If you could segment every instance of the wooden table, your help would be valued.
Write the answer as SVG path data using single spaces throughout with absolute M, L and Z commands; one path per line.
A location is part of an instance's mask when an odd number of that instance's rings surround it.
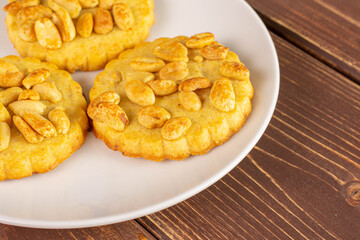
M 66 230 L 48 230 L 23 228 L 0 224 L 0 239 L 169 239 L 347 239 L 351 240 L 360 239 L 360 29 L 360 0 L 247 0 L 260 15 L 271 32 L 279 56 L 281 71 L 281 82 L 279 100 L 272 120 L 264 135 L 255 147 L 239 165 L 217 183 L 193 197 L 168 209 L 131 221 L 101 227 Z

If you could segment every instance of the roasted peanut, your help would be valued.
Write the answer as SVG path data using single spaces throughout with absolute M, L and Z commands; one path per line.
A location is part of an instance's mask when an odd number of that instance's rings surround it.
M 10 125 L 11 123 L 11 117 L 8 111 L 5 106 L 1 103 L 0 104 L 0 122 L 5 122 Z
M 127 30 L 131 28 L 134 24 L 135 23 L 135 19 L 130 8 L 125 4 L 123 3 L 118 3 L 120 4 L 115 4 L 112 9 L 113 13 L 114 20 L 117 26 L 122 30 Z
M 151 72 L 156 72 L 158 71 L 165 66 L 165 64 L 163 60 L 157 58 L 143 57 L 138 57 L 131 60 L 130 65 L 133 69 L 140 71 Z
M 49 112 L 48 117 L 52 124 L 55 126 L 57 133 L 64 134 L 65 134 L 69 131 L 70 125 L 70 121 L 66 113 L 65 113 L 63 108 L 57 107 Z
M 33 42 L 37 41 L 36 35 L 34 27 L 35 26 L 35 22 L 33 21 L 25 21 L 19 25 L 19 37 L 23 40 L 29 42 Z
M 47 79 L 50 74 L 50 72 L 48 69 L 40 68 L 42 69 L 37 69 L 33 71 L 27 76 L 23 79 L 22 83 L 25 88 L 28 89 L 35 85 L 43 82 Z
M 123 0 L 99 0 L 99 8 L 107 9 L 110 10 L 113 6 L 115 4 L 123 2 Z
M 128 82 L 134 80 L 139 80 L 143 82 L 147 82 L 153 80 L 154 80 L 155 76 L 153 73 L 147 72 L 127 72 L 125 76 L 125 80 Z
M 20 116 L 14 115 L 13 117 L 13 121 L 15 125 L 22 134 L 26 140 L 30 143 L 38 143 L 42 141 L 43 141 L 44 137 L 33 130 Z
M 36 91 L 32 90 L 25 90 L 19 94 L 18 100 L 32 100 L 36 101 L 40 100 L 40 96 Z
M 89 37 L 91 34 L 93 30 L 93 19 L 92 14 L 88 13 L 85 13 L 81 15 L 77 21 L 76 26 L 77 33 L 81 36 L 85 38 Z
M 21 82 L 24 77 L 25 76 L 23 72 L 21 71 L 13 64 L 0 59 L 0 87 L 4 87 L 5 88 L 10 87 L 14 87 L 21 86 Z
M 147 85 L 139 80 L 135 80 L 128 82 L 125 87 L 125 91 L 128 98 L 133 102 L 139 105 L 144 106 L 151 105 L 155 103 L 155 96 L 153 90 Z
M 201 53 L 204 58 L 214 60 L 220 60 L 225 59 L 227 54 L 229 50 L 229 48 L 222 45 L 215 45 L 211 44 L 206 46 L 201 49 Z
M 0 92 L 0 101 L 4 106 L 8 105 L 8 104 L 17 100 L 19 95 L 19 94 L 24 90 L 19 87 L 13 87 L 6 89 Z
M 129 122 L 128 118 L 126 114 L 117 104 L 113 103 L 107 103 L 103 102 L 101 103 L 95 104 L 91 101 L 87 110 L 89 117 L 95 121 L 99 121 L 104 123 L 108 125 L 112 128 L 118 131 L 123 131 Z
M 139 109 L 137 115 L 138 122 L 143 126 L 149 129 L 159 128 L 163 126 L 166 121 L 170 119 L 171 116 L 170 113 L 163 108 L 158 106 L 152 105 L 148 106 L 146 106 Z
M 39 113 L 41 116 L 46 108 L 46 105 L 39 101 L 27 100 L 19 100 L 21 101 L 16 101 L 9 104 L 9 107 L 12 112 L 16 115 L 22 116 L 27 112 Z
M 18 11 L 26 7 L 38 5 L 40 4 L 40 0 L 16 0 L 18 1 L 14 1 L 6 5 L 3 9 L 5 11 L 10 13 L 14 15 L 16 15 Z
M 78 0 L 48 0 L 47 3 L 51 9 L 52 8 L 56 13 L 59 9 L 59 7 L 64 8 L 69 14 L 72 19 L 73 19 L 78 17 L 81 10 L 81 6 Z
M 84 8 L 92 8 L 96 7 L 99 3 L 99 0 L 79 0 L 79 2 L 83 9 Z
M 55 25 L 58 29 L 62 39 L 64 42 L 73 40 L 76 36 L 76 30 L 73 22 L 69 14 L 64 8 L 60 7 L 58 9 L 53 16 L 52 20 Z
M 179 86 L 179 90 L 182 91 L 187 91 L 185 92 L 194 91 L 200 89 L 211 87 L 212 83 L 210 81 L 207 77 L 198 77 L 194 78 L 188 79 L 182 82 Z
M 172 62 L 167 64 L 159 71 L 159 75 L 160 79 L 167 79 L 176 81 L 183 80 L 189 73 L 188 66 L 187 68 L 187 63 L 183 61 L 179 61 L 181 62 Z
M 44 137 L 48 137 L 57 136 L 57 133 L 55 128 L 51 122 L 42 116 L 36 113 L 25 113 L 22 117 L 25 122 L 38 133 L 44 136 Z
M 45 17 L 50 18 L 52 14 L 52 10 L 49 8 L 42 5 L 38 5 L 36 6 L 30 6 L 19 10 L 16 16 L 19 22 L 30 21 L 35 21 Z
M 199 111 L 202 105 L 201 101 L 198 95 L 194 92 L 180 92 L 179 95 L 179 101 L 182 107 L 187 110 L 192 111 Z
M 47 100 L 51 102 L 55 103 L 61 100 L 62 99 L 62 95 L 59 91 L 54 83 L 52 82 L 45 81 L 45 82 L 37 84 L 31 88 L 35 91 L 39 93 L 40 97 L 40 99 Z
M 177 91 L 177 86 L 176 82 L 172 80 L 161 79 L 159 80 L 153 80 L 146 83 L 152 88 L 152 89 L 157 96 L 163 96 L 168 95 L 172 93 Z
M 195 56 L 194 56 L 193 60 L 196 62 L 200 63 L 203 62 L 204 59 L 203 58 L 201 55 L 197 55 Z
M 211 90 L 210 95 L 210 101 L 213 105 L 214 107 L 223 112 L 228 112 L 234 109 L 235 107 L 235 93 L 232 84 L 230 80 L 226 78 L 221 78 L 217 80 L 216 80 Z
M 177 41 L 171 40 L 169 40 L 161 43 L 154 48 L 153 53 L 158 57 L 164 60 L 169 61 L 183 61 L 188 62 L 188 58 L 187 53 L 188 55 L 188 49 L 182 44 Z
M 212 33 L 206 32 L 207 33 L 202 33 L 194 35 L 187 40 L 186 45 L 188 48 L 201 48 L 214 42 L 214 36 Z
M 175 140 L 179 138 L 184 135 L 185 135 L 186 131 L 191 127 L 191 123 L 192 124 L 190 119 L 186 117 L 175 117 L 177 118 L 173 118 L 167 121 L 166 122 L 162 128 L 162 137 L 167 140 Z
M 42 18 L 42 19 L 36 21 L 34 29 L 35 29 L 36 36 L 40 45 L 43 47 L 50 49 L 57 49 L 61 47 L 62 43 L 61 37 L 58 30 L 54 24 L 50 19 L 46 18 Z
M 220 70 L 221 74 L 226 77 L 231 79 L 240 80 L 247 80 L 249 77 L 249 72 L 247 68 L 242 64 L 237 62 L 225 62 L 221 65 Z
M 96 10 L 94 17 L 94 30 L 96 33 L 103 34 L 109 33 L 113 28 L 113 21 L 111 15 L 111 13 L 107 10 L 100 8 Z
M 111 91 L 107 91 L 109 92 L 105 92 L 96 97 L 92 102 L 93 104 L 97 104 L 103 102 L 119 104 L 120 100 L 120 95 L 115 92 Z
M 0 152 L 3 151 L 8 148 L 10 141 L 11 132 L 10 129 L 9 125 L 5 122 L 0 122 Z

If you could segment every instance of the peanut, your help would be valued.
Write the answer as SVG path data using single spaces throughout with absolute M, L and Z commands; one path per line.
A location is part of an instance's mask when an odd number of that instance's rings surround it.
M 240 80 L 246 80 L 248 79 L 250 74 L 249 73 L 248 69 L 242 64 L 237 62 L 225 62 L 221 65 L 220 70 L 221 74 L 226 77 L 231 79 Z
M 120 95 L 115 92 L 111 91 L 107 91 L 109 92 L 105 92 L 96 97 L 92 102 L 92 103 L 97 104 L 103 102 L 119 104 L 120 102 Z
M 229 50 L 229 48 L 222 45 L 215 45 L 211 44 L 206 46 L 201 49 L 201 53 L 204 58 L 214 60 L 221 60 L 225 59 L 227 54 Z
M 0 122 L 6 122 L 9 126 L 11 123 L 11 117 L 8 111 L 5 106 L 1 103 L 0 104 Z
M 43 141 L 44 137 L 33 130 L 20 116 L 14 115 L 13 117 L 13 121 L 15 125 L 22 134 L 26 140 L 30 143 L 38 143 L 42 141 Z
M 133 69 L 140 71 L 151 72 L 156 72 L 158 71 L 165 66 L 165 64 L 163 60 L 157 58 L 143 57 L 138 57 L 131 60 L 130 65 Z
M 166 121 L 170 119 L 171 116 L 170 113 L 163 108 L 158 106 L 152 105 L 148 106 L 147 106 L 140 108 L 137 114 L 137 117 L 139 124 L 149 129 L 159 128 L 163 126 Z
M 86 38 L 90 36 L 93 30 L 93 19 L 92 14 L 88 13 L 83 13 L 79 18 L 76 24 L 76 29 L 78 34 L 83 37 Z
M 40 83 L 44 82 L 48 77 L 50 75 L 50 71 L 48 69 L 40 68 L 42 69 L 37 69 L 33 71 L 27 76 L 25 78 L 22 82 L 23 86 L 27 89 L 29 89 L 33 86 Z
M 44 136 L 44 137 L 48 137 L 57 136 L 57 133 L 55 128 L 51 122 L 42 116 L 36 113 L 25 113 L 22 117 L 25 122 L 38 133 Z
M 18 100 L 31 100 L 38 101 L 40 100 L 40 96 L 36 91 L 32 90 L 26 90 L 22 91 L 19 95 Z
M 157 96 L 163 96 L 168 95 L 172 93 L 177 91 L 177 85 L 175 81 L 171 80 L 162 79 L 160 80 L 153 80 L 146 83 L 152 88 L 152 89 Z
M 5 106 L 12 102 L 17 101 L 19 94 L 24 90 L 19 87 L 12 87 L 10 88 L 9 88 L 0 92 L 0 102 Z
M 73 19 L 78 17 L 80 13 L 81 9 L 81 6 L 78 0 L 48 0 L 48 2 L 47 2 L 50 8 L 51 8 L 56 12 L 58 11 L 59 7 L 63 8 L 68 12 L 69 16 Z
M 207 33 L 202 33 L 194 35 L 187 40 L 186 45 L 188 48 L 201 48 L 214 42 L 215 39 L 213 34 L 212 33 L 206 32 Z
M 128 82 L 125 87 L 125 91 L 128 98 L 133 102 L 139 105 L 144 106 L 151 105 L 155 103 L 155 96 L 153 90 L 147 85 L 139 80 L 135 80 Z
M 3 9 L 3 10 L 12 14 L 15 15 L 17 14 L 17 12 L 26 7 L 38 5 L 40 4 L 40 0 L 16 0 L 18 1 L 14 1 L 6 5 Z
M 87 110 L 89 117 L 95 121 L 99 121 L 104 123 L 108 125 L 112 128 L 118 131 L 123 131 L 129 122 L 128 118 L 126 114 L 118 105 L 114 103 L 102 102 L 96 104 L 96 103 L 91 102 Z
M 18 69 L 14 64 L 7 62 L 1 59 L 0 60 L 0 87 L 5 87 L 3 88 L 12 87 L 21 86 L 21 82 L 24 77 L 25 76 L 23 72 Z
M 42 18 L 42 19 L 36 21 L 34 29 L 35 29 L 36 36 L 40 45 L 45 48 L 52 49 L 58 49 L 62 46 L 62 41 L 58 30 L 54 24 L 50 19 L 46 18 Z
M 100 8 L 96 10 L 94 17 L 94 30 L 96 33 L 103 34 L 109 33 L 113 28 L 113 21 L 111 15 L 111 13 L 107 10 Z
M 198 77 L 194 78 L 188 79 L 182 82 L 179 86 L 179 90 L 182 91 L 187 91 L 185 92 L 194 91 L 200 89 L 211 87 L 212 83 L 210 81 L 207 77 Z
M 128 30 L 134 25 L 135 21 L 135 19 L 130 8 L 125 4 L 123 3 L 119 3 L 112 6 L 114 7 L 112 8 L 114 20 L 117 26 L 122 30 Z
M 199 111 L 202 105 L 201 101 L 198 95 L 194 92 L 180 92 L 179 95 L 179 101 L 182 107 L 187 110 L 192 111 Z
M 49 8 L 42 5 L 37 5 L 35 6 L 30 6 L 19 10 L 16 16 L 19 22 L 31 21 L 35 21 L 45 17 L 50 18 L 52 14 L 52 10 Z
M 5 122 L 0 122 L 0 152 L 3 151 L 8 148 L 10 141 L 11 132 L 10 129 L 9 125 Z
M 92 8 L 96 7 L 99 3 L 99 0 L 79 0 L 79 2 L 83 9 L 84 8 Z
M 33 42 L 37 41 L 37 39 L 34 27 L 35 27 L 35 22 L 31 21 L 26 21 L 22 23 L 21 23 L 19 27 L 19 35 L 22 40 L 29 42 Z
M 235 93 L 232 84 L 230 80 L 226 78 L 221 78 L 217 80 L 216 80 L 211 90 L 210 95 L 210 101 L 214 107 L 223 112 L 228 112 L 234 109 L 235 107 Z
M 127 74 L 126 72 L 125 78 L 127 82 L 134 80 L 139 80 L 143 82 L 147 82 L 153 80 L 154 80 L 155 76 L 153 73 L 147 72 L 128 72 Z
M 62 98 L 62 94 L 59 91 L 54 83 L 52 82 L 45 81 L 45 82 L 37 84 L 31 88 L 35 91 L 39 93 L 40 97 L 40 99 L 47 100 L 53 103 L 59 102 Z
M 160 79 L 167 79 L 177 81 L 183 80 L 189 73 L 188 66 L 187 68 L 187 63 L 183 61 L 179 61 L 181 62 L 172 62 L 167 64 L 159 71 L 159 75 Z
M 183 61 L 188 62 L 188 58 L 187 53 L 188 55 L 188 49 L 182 44 L 178 42 L 173 40 L 169 40 L 161 43 L 154 48 L 153 53 L 158 57 L 164 60 L 169 61 Z
M 62 109 L 59 107 L 54 109 L 49 112 L 48 117 L 52 124 L 55 126 L 57 133 L 64 134 L 65 134 L 69 131 L 70 125 L 70 121 L 67 115 L 64 111 L 64 109 Z
M 123 2 L 123 0 L 99 0 L 99 8 L 108 9 L 108 10 L 112 9 L 112 8 L 114 5 L 115 4 Z
M 65 42 L 73 40 L 76 36 L 76 30 L 73 22 L 69 14 L 64 8 L 60 7 L 55 11 L 55 15 L 54 13 L 52 18 L 53 22 L 58 29 L 62 39 Z
M 166 122 L 162 128 L 162 137 L 166 140 L 175 140 L 179 138 L 185 134 L 187 130 L 191 127 L 191 123 L 192 124 L 190 119 L 186 117 L 175 117 L 177 118 L 173 118 L 167 121 Z
M 16 101 L 9 104 L 9 107 L 12 112 L 16 115 L 22 116 L 27 112 L 33 112 L 42 115 L 46 107 L 43 103 L 39 101 L 25 100 L 19 100 L 21 101 Z

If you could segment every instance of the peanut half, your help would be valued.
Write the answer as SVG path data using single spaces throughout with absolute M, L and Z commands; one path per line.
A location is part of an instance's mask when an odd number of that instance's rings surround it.
M 11 117 L 8 111 L 5 106 L 1 103 L 0 104 L 0 122 L 5 122 L 10 125 L 11 123 Z
M 165 64 L 163 60 L 157 58 L 143 57 L 138 57 L 131 60 L 130 65 L 133 69 L 140 71 L 149 72 L 156 72 L 158 71 L 165 66 Z
M 234 109 L 235 107 L 235 93 L 232 84 L 230 80 L 226 78 L 221 78 L 217 80 L 216 80 L 213 85 L 210 93 L 210 101 L 214 107 L 223 112 L 228 112 Z
M 58 133 L 62 134 L 66 134 L 69 130 L 70 126 L 70 121 L 67 115 L 62 107 L 57 107 L 49 112 L 48 117 L 48 118 L 55 127 L 57 132 Z
M 178 81 L 185 79 L 189 72 L 187 65 L 187 63 L 183 61 L 178 61 L 180 62 L 172 62 L 167 64 L 159 71 L 159 75 L 160 79 L 167 79 L 171 80 Z
M 5 106 L 12 102 L 16 101 L 18 98 L 20 94 L 23 90 L 22 88 L 18 87 L 10 87 L 12 88 L 8 88 L 2 91 L 0 91 L 0 102 Z
M 130 8 L 125 4 L 123 3 L 119 3 L 112 6 L 114 7 L 112 8 L 114 20 L 117 26 L 122 30 L 129 30 L 135 23 L 135 19 Z
M 30 6 L 22 9 L 17 13 L 16 18 L 17 18 L 19 22 L 31 21 L 35 21 L 45 17 L 50 18 L 52 14 L 52 10 L 49 8 L 45 6 L 41 5 L 38 5 L 34 6 Z
M 62 95 L 59 91 L 56 86 L 53 82 L 46 81 L 41 83 L 34 85 L 32 89 L 33 90 L 39 93 L 41 99 L 50 101 L 50 102 L 54 103 L 58 102 L 62 99 Z
M 20 100 L 10 103 L 9 106 L 10 110 L 16 115 L 22 116 L 27 112 L 31 112 L 36 113 L 42 115 L 46 107 L 43 103 L 39 101 L 25 100 Z
M 164 60 L 169 61 L 183 61 L 188 62 L 188 58 L 187 53 L 188 55 L 188 49 L 182 44 L 178 42 L 173 40 L 169 40 L 161 43 L 154 48 L 153 53 L 158 57 Z
M 40 4 L 40 0 L 15 0 L 17 1 L 13 1 L 5 6 L 3 9 L 3 10 L 12 14 L 15 15 L 17 14 L 17 12 L 26 7 L 38 5 Z
M 19 95 L 18 100 L 31 100 L 38 101 L 40 100 L 40 96 L 38 92 L 35 91 L 30 89 L 31 90 L 26 90 L 22 91 Z
M 52 19 L 55 25 L 58 29 L 60 33 L 61 37 L 64 42 L 73 40 L 76 36 L 76 30 L 73 22 L 69 14 L 64 8 L 60 7 L 55 12 Z
M 47 18 L 43 18 L 41 19 L 36 21 L 34 29 L 35 29 L 36 36 L 40 45 L 43 47 L 50 49 L 58 49 L 61 47 L 62 43 L 61 37 L 59 31 L 51 20 Z
M 114 103 L 102 102 L 96 104 L 96 103 L 91 102 L 87 110 L 89 117 L 95 121 L 99 121 L 104 123 L 108 125 L 110 127 L 118 131 L 123 131 L 129 122 L 128 118 L 126 114 L 118 105 Z
M 172 93 L 177 91 L 177 85 L 175 81 L 171 80 L 163 79 L 159 79 L 161 80 L 153 80 L 146 83 L 152 88 L 152 89 L 156 96 L 163 96 L 168 95 Z
M 194 35 L 187 40 L 186 45 L 189 48 L 201 48 L 214 42 L 215 38 L 214 39 L 214 34 L 207 32 L 206 33 L 202 33 Z
M 91 13 L 85 13 L 81 15 L 77 21 L 76 26 L 77 33 L 81 36 L 85 38 L 89 37 L 91 34 L 93 30 L 93 18 Z
M 148 106 L 147 106 L 140 108 L 137 114 L 137 117 L 139 124 L 149 129 L 159 128 L 163 126 L 166 121 L 170 119 L 171 116 L 170 113 L 163 108 L 158 106 L 152 105 Z
M 26 140 L 30 143 L 38 143 L 42 141 L 43 141 L 44 137 L 33 130 L 20 116 L 14 115 L 13 117 L 13 121 L 15 125 L 22 134 Z
M 185 134 L 187 130 L 191 127 L 191 123 L 192 124 L 190 119 L 186 117 L 175 117 L 177 118 L 173 118 L 167 121 L 166 122 L 162 128 L 162 137 L 166 140 L 175 140 L 179 138 Z
M 225 59 L 229 50 L 229 48 L 222 45 L 218 45 L 212 44 L 206 46 L 201 49 L 201 54 L 204 58 L 212 60 L 221 60 Z
M 154 80 L 155 76 L 153 73 L 147 72 L 127 72 L 125 76 L 125 80 L 129 82 L 130 81 L 135 80 L 139 80 L 143 82 L 147 82 L 153 80 Z
M 100 8 L 98 8 L 95 13 L 94 16 L 94 30 L 96 33 L 103 34 L 109 33 L 113 28 L 113 21 L 111 15 L 111 13 L 107 10 Z
M 5 122 L 0 122 L 0 152 L 3 151 L 8 148 L 10 141 L 11 131 L 9 125 Z
M 92 102 L 93 104 L 97 104 L 103 102 L 119 104 L 120 102 L 120 95 L 115 92 L 111 91 L 107 91 L 109 92 L 105 92 L 96 97 Z
M 92 8 L 96 7 L 99 3 L 99 0 L 79 0 L 79 2 L 83 9 L 84 8 Z
M 27 76 L 23 79 L 22 83 L 26 89 L 30 89 L 31 87 L 35 85 L 43 82 L 47 79 L 50 74 L 50 72 L 48 69 L 40 68 L 42 69 L 37 69 L 33 71 Z
M 179 90 L 188 92 L 190 91 L 194 91 L 198 89 L 200 89 L 207 88 L 212 86 L 212 84 L 208 78 L 206 77 L 198 77 L 194 78 L 188 79 L 182 82 L 181 83 L 179 86 Z
M 42 116 L 36 113 L 25 113 L 22 117 L 25 121 L 27 123 L 38 133 L 44 136 L 45 137 L 49 137 L 56 136 L 57 134 L 56 130 L 53 124 L 48 120 Z
M 29 42 L 33 42 L 37 41 L 37 39 L 34 27 L 35 27 L 35 22 L 33 21 L 26 21 L 22 23 L 21 23 L 19 27 L 19 37 L 23 40 Z
M 250 74 L 248 70 L 243 64 L 236 62 L 225 62 L 221 65 L 220 70 L 221 74 L 226 77 L 231 79 L 240 80 L 246 80 L 248 79 Z
M 201 108 L 202 104 L 200 99 L 198 95 L 194 92 L 180 92 L 179 95 L 179 101 L 181 106 L 185 109 L 191 111 L 199 111 Z
M 48 0 L 48 4 L 50 8 L 52 8 L 56 13 L 58 10 L 58 6 L 55 6 L 55 4 L 58 5 L 63 8 L 68 12 L 70 17 L 73 19 L 78 17 L 82 8 L 78 0 Z
M 134 80 L 129 82 L 128 82 L 125 87 L 125 91 L 127 96 L 132 102 L 137 104 L 143 106 L 151 105 L 155 103 L 155 96 L 153 90 L 147 85 L 141 81 L 139 80 Z
M 21 71 L 13 64 L 0 59 L 0 87 L 8 88 L 9 87 L 16 87 L 21 86 L 21 82 L 24 77 L 25 76 L 23 72 Z

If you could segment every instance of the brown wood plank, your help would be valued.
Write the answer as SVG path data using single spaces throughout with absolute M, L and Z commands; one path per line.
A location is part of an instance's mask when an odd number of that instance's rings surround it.
M 15 239 L 20 240 L 28 240 L 43 239 L 50 240 L 54 239 L 71 240 L 101 240 L 105 239 L 132 240 L 152 240 L 156 239 L 139 224 L 134 220 L 116 224 L 104 226 L 90 228 L 74 229 L 61 229 L 57 230 L 53 229 L 38 229 L 19 227 L 0 224 L 0 240 L 11 240 Z
M 260 15 L 268 27 L 279 35 L 294 43 L 314 56 L 354 80 L 360 83 L 360 1 L 356 0 L 304 0 L 300 1 L 286 0 L 246 0 Z
M 272 120 L 264 135 L 256 146 L 238 166 L 222 179 L 196 196 L 163 211 L 141 218 L 139 222 L 160 239 L 358 239 L 360 226 L 360 185 L 353 184 L 360 180 L 360 89 L 359 85 L 275 35 L 272 35 L 279 55 L 281 70 L 281 84 L 278 104 Z M 346 190 L 352 190 L 348 195 Z M 352 195 L 352 202 L 348 199 Z M 348 188 L 352 184 L 353 188 Z

